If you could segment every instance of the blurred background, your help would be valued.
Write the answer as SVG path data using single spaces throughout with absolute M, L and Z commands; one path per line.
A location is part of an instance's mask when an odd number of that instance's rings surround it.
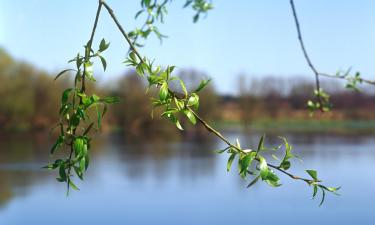
M 322 79 L 322 86 L 331 96 L 332 112 L 310 116 L 305 106 L 314 88 L 313 76 L 306 64 L 299 47 L 288 1 L 214 1 L 215 8 L 197 24 L 192 23 L 192 11 L 181 9 L 182 2 L 172 2 L 165 24 L 159 29 L 169 36 L 162 44 L 153 36 L 140 51 L 161 64 L 177 65 L 176 74 L 184 80 L 190 88 L 197 86 L 202 78 L 212 78 L 210 85 L 201 93 L 200 114 L 232 141 L 239 139 L 243 146 L 255 147 L 260 136 L 266 132 L 268 146 L 279 145 L 278 135 L 287 137 L 297 153 L 303 160 L 294 162 L 293 173 L 304 175 L 304 169 L 318 169 L 320 177 L 332 186 L 342 186 L 341 197 L 329 195 L 324 206 L 318 207 L 319 201 L 310 200 L 312 190 L 301 183 L 283 177 L 281 188 L 271 188 L 261 182 L 251 189 L 246 189 L 247 181 L 242 180 L 234 171 L 226 173 L 226 157 L 213 152 L 225 146 L 201 126 L 191 127 L 187 121 L 181 121 L 185 131 L 178 131 L 173 124 L 159 117 L 157 111 L 151 116 L 152 107 L 150 99 L 153 93 L 145 94 L 146 82 L 121 63 L 125 59 L 127 48 L 107 14 L 103 13 L 100 20 L 95 41 L 96 47 L 103 36 L 111 45 L 107 53 L 108 69 L 105 73 L 98 65 L 94 73 L 98 81 L 87 88 L 101 96 L 113 95 L 121 97 L 121 102 L 111 107 L 106 115 L 101 132 L 95 133 L 91 164 L 85 182 L 78 183 L 81 190 L 65 197 L 65 186 L 55 181 L 55 174 L 40 168 L 53 159 L 48 155 L 55 136 L 50 131 L 57 121 L 62 91 L 73 83 L 68 75 L 57 81 L 52 80 L 60 70 L 71 67 L 66 62 L 75 56 L 89 37 L 98 1 L 20 1 L 0 0 L 0 224 L 65 224 L 71 222 L 89 224 L 242 224 L 246 222 L 269 224 L 375 224 L 373 207 L 375 176 L 372 172 L 375 160 L 375 86 L 360 85 L 360 93 L 345 89 L 345 83 L 337 80 Z M 361 70 L 362 76 L 374 81 L 375 25 L 375 3 L 371 1 L 295 1 L 307 47 L 316 66 L 322 71 L 332 73 L 352 66 L 354 71 Z M 133 18 L 139 7 L 139 1 L 113 1 L 109 1 L 125 28 L 132 29 L 139 24 Z

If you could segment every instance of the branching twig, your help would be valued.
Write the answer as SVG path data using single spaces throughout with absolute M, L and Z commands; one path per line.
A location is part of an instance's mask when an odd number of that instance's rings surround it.
M 298 35 L 298 39 L 305 59 L 308 64 L 308 65 L 315 75 L 316 88 L 319 92 L 320 88 L 319 71 L 316 69 L 309 56 L 305 47 L 299 22 L 293 0 L 290 0 L 290 4 L 292 9 L 294 20 Z M 323 111 L 323 104 L 321 97 L 318 95 L 317 94 L 317 99 L 320 105 L 320 110 Z
M 346 75 L 339 75 L 341 74 L 335 75 L 319 72 L 319 71 L 314 65 L 311 60 L 305 46 L 303 39 L 299 21 L 294 3 L 294 0 L 290 0 L 290 3 L 296 28 L 301 49 L 303 53 L 305 59 L 308 65 L 314 74 L 315 78 L 317 94 L 316 96 L 319 104 L 319 109 L 324 112 L 324 106 L 322 98 L 320 91 L 321 91 L 320 84 L 319 76 L 322 76 L 332 78 L 344 79 L 349 81 L 351 79 Z M 375 81 L 373 81 L 361 78 L 356 78 L 359 80 L 358 81 L 366 83 L 371 85 L 375 85 Z

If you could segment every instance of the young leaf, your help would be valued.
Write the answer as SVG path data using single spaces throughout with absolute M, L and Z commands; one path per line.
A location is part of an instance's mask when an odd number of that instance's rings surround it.
M 59 170 L 59 174 L 62 181 L 66 181 L 67 178 L 65 169 L 65 165 L 63 164 L 61 164 Z
M 202 80 L 199 85 L 193 92 L 198 92 L 202 90 L 202 89 L 206 87 L 206 85 L 212 80 L 210 79 L 206 80 Z
M 321 201 L 319 205 L 320 206 L 324 203 L 325 197 L 325 190 L 324 189 L 320 189 L 322 190 L 322 197 Z
M 101 113 L 99 109 L 98 104 L 95 104 L 97 115 L 97 126 L 99 130 L 101 126 L 101 117 L 102 119 Z
M 162 101 L 166 100 L 166 99 L 168 95 L 168 84 L 165 82 L 161 85 L 159 93 L 159 97 L 160 101 Z
M 85 62 L 84 65 L 85 73 L 84 75 L 88 77 L 90 79 L 93 75 L 93 64 L 90 62 Z
M 234 159 L 236 155 L 236 153 L 232 153 L 229 158 L 227 164 L 227 171 L 229 172 Z
M 313 188 L 313 193 L 312 198 L 314 199 L 317 193 L 318 189 L 318 188 L 315 184 Z
M 248 184 L 247 188 L 249 188 L 253 185 L 259 180 L 260 176 L 259 174 L 257 177 Z
M 73 145 L 73 147 L 75 154 L 77 157 L 82 154 L 84 146 L 84 139 L 81 137 L 79 137 L 75 139 Z
M 179 79 L 181 87 L 184 93 L 185 97 L 187 97 L 188 93 L 185 85 L 182 79 Z
M 104 70 L 105 72 L 107 65 L 105 58 L 103 56 L 99 56 L 100 59 Z
M 264 141 L 265 135 L 262 135 L 258 144 L 257 151 L 258 152 L 262 150 L 263 148 L 264 150 Z
M 79 164 L 79 168 L 82 173 L 85 169 L 86 165 L 86 158 L 84 157 L 82 158 L 81 159 Z
M 196 93 L 192 93 L 188 100 L 188 101 L 187 105 L 193 107 L 197 110 L 199 107 L 199 97 Z
M 53 79 L 56 80 L 60 77 L 60 76 L 69 71 L 76 71 L 78 70 L 70 69 L 66 69 L 57 74 L 55 78 Z
M 79 189 L 71 180 L 70 178 L 69 180 L 69 186 L 73 188 L 74 190 L 78 191 Z
M 266 180 L 268 175 L 269 169 L 268 171 L 268 166 L 266 160 L 263 158 L 265 157 L 259 156 L 259 161 L 260 159 L 259 165 L 260 169 L 260 173 L 262 180 Z
M 240 172 L 241 174 L 245 174 L 246 175 L 247 170 L 253 160 L 255 156 L 256 155 L 252 154 L 254 152 L 250 152 L 252 153 L 246 154 L 246 156 L 242 158 L 241 163 L 241 167 Z
M 306 171 L 314 180 L 318 180 L 317 175 L 317 171 L 315 170 L 306 170 Z
M 184 113 L 193 125 L 197 124 L 196 123 L 196 119 L 194 115 L 191 111 L 187 109 L 187 110 L 182 111 L 184 112 Z
M 103 38 L 100 43 L 99 47 L 99 51 L 102 52 L 104 51 L 109 47 L 110 43 L 106 43 L 105 39 Z
M 66 103 L 68 100 L 70 92 L 74 89 L 73 88 L 69 88 L 65 90 L 64 91 L 62 95 L 61 101 L 62 105 L 66 104 Z

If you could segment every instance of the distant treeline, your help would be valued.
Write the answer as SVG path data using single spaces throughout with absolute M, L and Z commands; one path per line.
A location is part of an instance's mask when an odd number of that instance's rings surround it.
M 313 81 L 296 77 L 290 78 L 284 78 L 268 77 L 253 79 L 248 76 L 239 76 L 237 88 L 239 94 L 232 96 L 222 96 L 218 94 L 213 83 L 201 93 L 200 113 L 210 121 L 240 121 L 250 124 L 255 121 L 265 119 L 279 120 L 288 119 L 309 119 L 306 109 L 306 101 L 310 98 L 313 88 Z M 46 130 L 52 127 L 58 120 L 58 113 L 60 105 L 61 94 L 64 89 L 70 86 L 71 82 L 68 76 L 53 82 L 54 75 L 37 69 L 30 64 L 16 61 L 4 51 L 0 49 L 0 131 L 25 130 Z M 150 101 L 152 94 L 155 90 L 150 90 L 148 94 L 144 93 L 148 85 L 131 70 L 118 80 L 114 81 L 109 85 L 89 86 L 87 90 L 93 90 L 101 96 L 116 95 L 121 98 L 121 102 L 110 108 L 102 129 L 117 129 L 134 135 L 147 132 L 161 132 L 172 135 L 176 133 L 174 126 L 164 119 L 160 118 L 160 112 L 156 108 L 151 116 L 153 110 Z M 334 113 L 328 113 L 323 117 L 334 120 L 375 120 L 375 95 L 370 91 L 356 92 L 344 90 L 342 83 L 323 83 L 324 88 L 331 94 L 331 98 L 334 105 Z M 186 81 L 188 89 L 194 89 L 205 75 L 193 70 L 184 70 L 178 75 Z M 189 126 L 187 122 L 182 118 L 183 125 Z M 199 127 L 197 134 L 202 131 Z M 180 86 L 176 84 L 176 89 Z

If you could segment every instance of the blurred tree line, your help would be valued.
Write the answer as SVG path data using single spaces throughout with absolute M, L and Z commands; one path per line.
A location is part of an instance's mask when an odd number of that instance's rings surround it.
M 209 85 L 201 94 L 200 114 L 212 122 L 221 121 L 235 121 L 250 124 L 256 120 L 265 119 L 277 120 L 294 118 L 303 120 L 310 119 L 306 107 L 306 102 L 313 90 L 313 81 L 299 77 L 281 78 L 272 76 L 256 78 L 243 75 L 238 77 L 238 96 L 223 96 L 218 94 L 214 84 Z M 37 69 L 32 65 L 15 60 L 4 50 L 0 48 L 0 131 L 13 131 L 46 130 L 58 121 L 60 94 L 70 84 L 69 75 L 57 81 L 53 81 L 54 75 Z M 135 136 L 147 133 L 153 133 L 169 135 L 177 135 L 175 127 L 166 120 L 160 117 L 160 112 L 157 108 L 153 110 L 150 100 L 151 94 L 145 94 L 147 84 L 137 76 L 134 71 L 130 71 L 118 80 L 112 81 L 112 85 L 94 86 L 87 88 L 102 96 L 111 95 L 116 95 L 121 98 L 121 102 L 109 108 L 107 117 L 103 123 L 103 129 L 108 130 L 116 129 Z M 346 91 L 339 82 L 323 83 L 323 88 L 329 93 L 334 104 L 334 111 L 321 116 L 333 120 L 375 120 L 375 96 L 374 91 L 365 91 L 360 92 Z M 187 89 L 194 89 L 205 75 L 195 70 L 183 70 L 178 74 L 186 83 Z M 183 135 L 195 135 L 199 136 L 204 133 L 204 128 L 198 126 L 194 132 L 188 132 Z M 188 130 L 192 130 L 188 122 L 181 118 L 182 124 Z M 150 88 L 149 92 L 157 91 Z M 180 88 L 177 82 L 175 87 Z

